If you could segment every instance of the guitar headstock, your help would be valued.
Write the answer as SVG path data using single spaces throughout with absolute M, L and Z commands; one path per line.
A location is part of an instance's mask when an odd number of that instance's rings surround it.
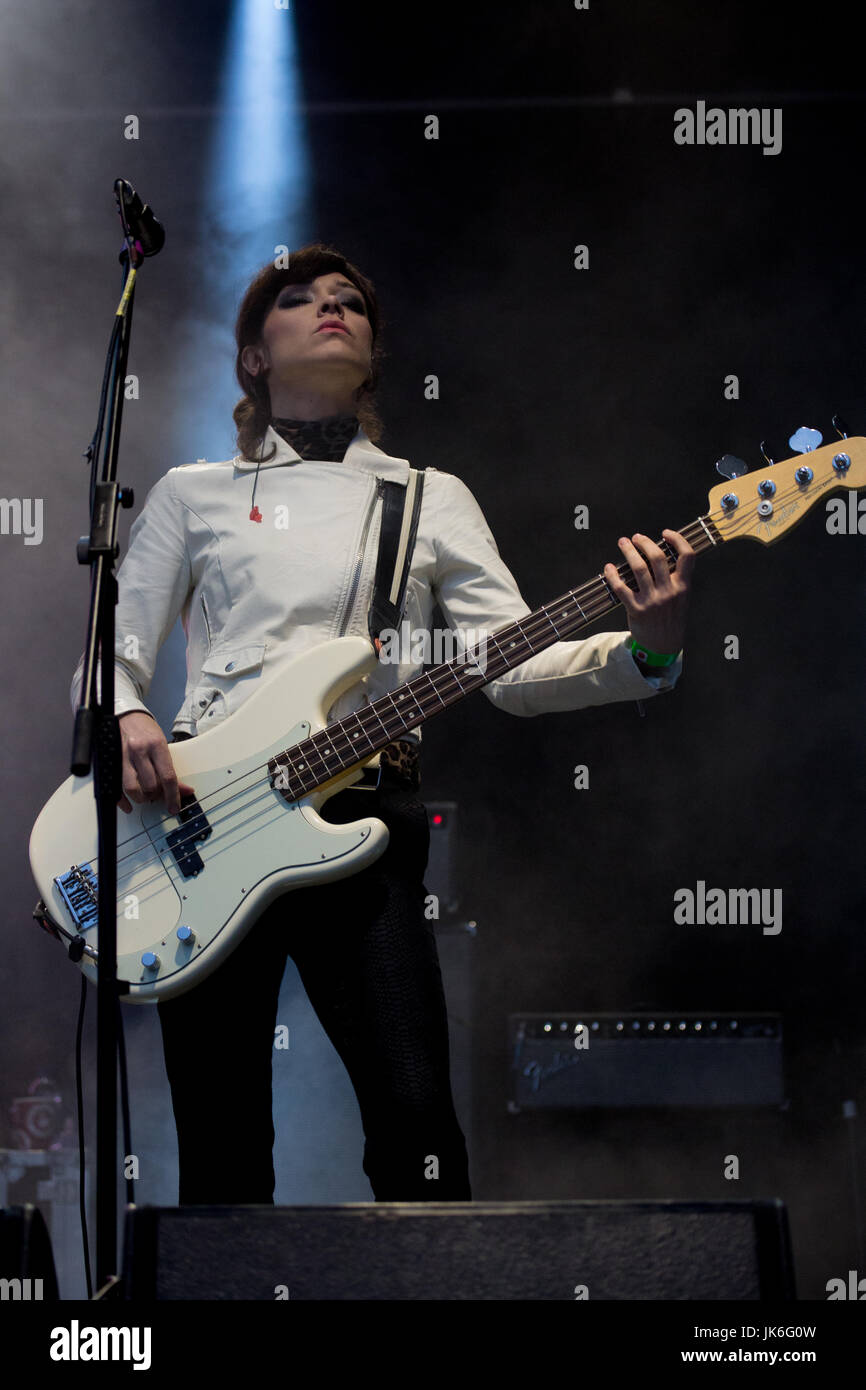
M 766 461 L 762 467 L 750 472 L 738 472 L 739 461 L 726 455 L 717 467 L 730 479 L 716 486 L 709 492 L 710 518 L 724 540 L 748 537 L 771 544 L 800 522 L 816 503 L 841 488 L 856 489 L 866 487 L 866 438 L 843 436 L 837 443 L 814 447 L 823 438 L 818 432 L 803 427 L 791 437 L 789 444 L 801 452 L 780 462 Z

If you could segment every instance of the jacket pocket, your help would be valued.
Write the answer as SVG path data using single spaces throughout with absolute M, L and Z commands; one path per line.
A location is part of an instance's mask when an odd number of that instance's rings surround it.
M 262 668 L 266 649 L 265 643 L 241 648 L 226 648 L 211 652 L 203 664 L 200 677 L 191 695 L 191 713 L 198 731 L 230 715 L 248 695 Z
M 261 644 L 237 649 L 212 651 L 202 666 L 202 676 L 227 677 L 231 680 L 254 671 L 260 670 L 264 660 L 265 644 Z

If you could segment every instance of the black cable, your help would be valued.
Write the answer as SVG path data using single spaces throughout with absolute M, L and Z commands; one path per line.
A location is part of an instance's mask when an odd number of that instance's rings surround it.
M 864 1251 L 864 1229 L 860 1191 L 856 1128 L 857 1108 L 856 1103 L 850 1100 L 843 1102 L 843 1116 L 847 1123 L 847 1129 L 851 1170 L 851 1183 L 854 1212 L 854 1218 L 858 1255 L 858 1269 L 866 1269 L 866 1251 Z
M 86 1283 L 88 1300 L 92 1299 L 93 1292 L 88 1233 L 87 1229 L 84 1109 L 82 1078 L 82 1041 L 88 982 L 86 975 L 81 975 L 81 992 L 75 1048 L 76 1094 L 78 1117 L 79 1171 L 79 1204 Z
M 86 976 L 82 974 L 80 1003 L 76 1036 L 76 1093 L 78 1118 L 79 1170 L 79 1205 L 85 1273 L 88 1301 L 93 1299 L 93 1290 L 86 1208 L 86 1181 L 82 1049 L 88 982 Z M 125 1040 L 119 997 L 117 1001 L 118 1025 L 118 1049 L 120 1077 L 124 1156 L 129 1157 L 132 1153 L 131 1126 Z M 135 1204 L 134 1179 L 130 1177 L 126 1179 L 128 1204 Z
M 132 1157 L 132 1144 L 125 1042 L 122 1013 L 119 996 L 117 1000 L 117 1036 L 121 1098 L 124 1159 Z M 134 1205 L 135 1198 L 134 1181 L 133 1177 L 126 1177 L 127 1202 Z

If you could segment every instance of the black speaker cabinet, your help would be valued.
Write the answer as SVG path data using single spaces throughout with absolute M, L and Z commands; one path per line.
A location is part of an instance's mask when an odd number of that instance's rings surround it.
M 125 1298 L 136 1301 L 195 1300 L 756 1300 L 779 1302 L 795 1298 L 786 1211 L 781 1201 L 595 1201 L 561 1202 L 361 1203 L 335 1206 L 127 1208 L 123 1284 Z

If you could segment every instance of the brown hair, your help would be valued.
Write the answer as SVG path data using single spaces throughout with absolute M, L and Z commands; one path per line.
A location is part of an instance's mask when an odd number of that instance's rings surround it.
M 339 252 L 334 248 L 317 242 L 309 244 L 289 255 L 287 264 L 277 267 L 272 261 L 262 268 L 249 285 L 241 302 L 235 327 L 237 349 L 235 369 L 238 381 L 245 394 L 234 408 L 233 417 L 237 432 L 237 443 L 240 455 L 248 459 L 259 458 L 262 441 L 271 419 L 270 390 L 263 376 L 254 377 L 246 369 L 241 359 L 244 348 L 260 342 L 263 323 L 284 284 L 308 284 L 321 275 L 340 272 L 357 287 L 363 298 L 372 330 L 371 374 L 356 392 L 358 421 L 371 442 L 378 443 L 382 436 L 383 427 L 373 399 L 378 384 L 380 364 L 383 354 L 379 340 L 380 314 L 375 288 L 371 281 Z M 264 458 L 274 457 L 274 446 Z

